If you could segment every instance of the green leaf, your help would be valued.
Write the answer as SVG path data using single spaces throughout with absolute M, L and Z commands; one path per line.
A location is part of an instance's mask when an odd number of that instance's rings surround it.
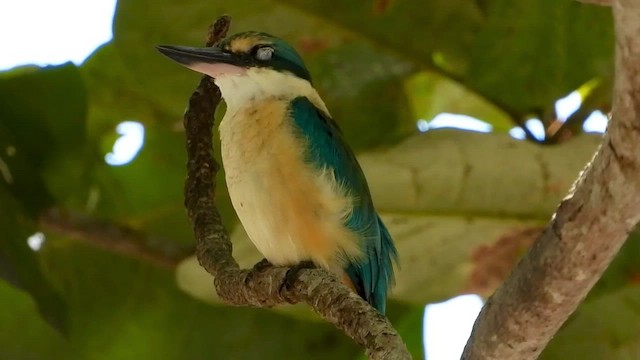
M 190 227 L 183 204 L 183 185 L 185 177 L 186 155 L 184 149 L 184 135 L 153 123 L 145 123 L 145 135 L 143 147 L 137 155 L 130 163 L 119 166 L 110 166 L 103 163 L 95 167 L 93 177 L 96 190 L 100 195 L 94 210 L 96 215 L 114 220 L 145 231 L 152 236 L 160 235 L 168 247 L 178 244 L 193 245 Z
M 0 276 L 14 286 L 29 293 L 37 304 L 39 311 L 45 320 L 57 329 L 64 333 L 67 331 L 67 306 L 56 291 L 51 286 L 43 274 L 37 253 L 30 249 L 26 239 L 36 231 L 31 221 L 14 198 L 8 191 L 5 185 L 0 184 L 0 230 Z
M 40 157 L 31 155 L 27 152 L 26 148 L 17 142 L 8 129 L 6 125 L 8 118 L 0 114 L 0 185 L 10 194 L 20 201 L 24 208 L 32 218 L 37 216 L 38 213 L 50 206 L 54 202 L 53 198 L 47 188 L 41 173 L 41 169 L 36 161 Z M 19 118 L 16 122 L 20 122 Z
M 595 300 L 584 303 L 563 327 L 542 354 L 541 359 L 545 360 L 562 359 L 609 359 L 614 360 L 635 359 L 640 351 L 640 286 L 628 286 L 599 297 Z
M 613 47 L 602 44 L 613 44 L 613 28 L 609 8 L 589 6 L 570 0 L 521 1 L 516 3 L 508 0 L 466 1 L 456 0 L 376 2 L 341 2 L 337 4 L 326 2 L 298 0 L 284 0 L 284 2 L 365 37 L 381 49 L 389 49 L 399 56 L 459 82 L 518 119 L 533 113 L 542 114 L 543 110 L 552 109 L 555 101 L 593 78 L 605 77 L 612 65 Z M 379 11 L 379 4 L 390 4 Z
M 0 109 L 2 109 L 2 123 L 12 134 L 19 151 L 24 151 L 33 156 L 32 160 L 38 164 L 47 160 L 64 151 L 76 151 L 84 145 L 85 123 L 87 107 L 86 91 L 79 73 L 73 63 L 61 66 L 44 68 L 36 71 L 17 71 L 14 76 L 5 75 L 0 80 Z
M 640 234 L 638 230 L 634 230 L 629 237 L 601 278 L 589 294 L 587 299 L 592 300 L 609 293 L 631 285 L 640 283 L 640 263 L 638 260 L 638 254 L 640 254 Z
M 460 84 L 434 72 L 421 72 L 413 76 L 406 81 L 405 89 L 410 98 L 413 111 L 416 119 L 432 120 L 436 115 L 444 112 L 467 115 L 481 120 L 490 123 L 496 131 L 506 131 L 514 126 L 512 119 L 506 113 L 496 106 L 488 102 L 477 94 L 467 89 Z
M 66 306 L 58 294 L 48 283 L 41 270 L 38 257 L 27 245 L 27 237 L 37 231 L 33 223 L 41 211 L 55 204 L 55 197 L 74 196 L 82 174 L 82 164 L 71 166 L 60 166 L 76 156 L 83 154 L 85 145 L 84 128 L 86 113 L 86 96 L 82 80 L 76 67 L 71 65 L 41 69 L 25 68 L 12 71 L 0 77 L 0 189 L 0 228 L 4 230 L 0 236 L 0 250 L 1 276 L 15 286 L 30 293 L 38 305 L 40 312 L 48 322 L 61 331 L 66 331 Z M 47 176 L 51 169 L 55 169 L 55 176 Z
M 60 66 L 37 69 L 18 69 L 4 75 L 0 80 L 0 148 L 6 155 L 5 160 L 11 179 L 7 183 L 15 196 L 33 216 L 52 205 L 55 200 L 67 203 L 82 203 L 85 195 L 77 191 L 86 188 L 85 183 L 86 168 L 92 161 L 86 138 L 87 96 L 83 81 L 77 68 L 72 64 Z
M 335 23 L 347 30 L 361 35 L 381 49 L 387 49 L 403 57 L 425 66 L 431 66 L 435 63 L 434 57 L 438 57 L 447 63 L 454 72 L 461 73 L 466 66 L 469 49 L 473 43 L 474 36 L 482 25 L 483 15 L 475 2 L 462 0 L 406 1 L 394 1 L 387 7 L 379 8 L 378 4 L 389 3 L 384 1 L 363 2 L 345 1 L 336 3 L 331 2 L 296 0 L 283 0 L 282 2 L 324 19 L 329 22 Z
M 586 5 L 570 0 L 513 1 L 505 0 L 488 1 L 484 24 L 471 46 L 469 56 L 470 62 L 468 71 L 463 75 L 464 83 L 487 98 L 522 116 L 533 112 L 539 116 L 546 110 L 553 108 L 555 101 L 592 79 L 606 75 L 612 66 L 613 46 L 602 44 L 613 44 L 613 28 L 610 8 Z
M 117 359 L 121 360 L 145 358 L 162 359 L 323 359 L 352 358 L 361 351 L 357 346 L 330 324 L 297 320 L 260 309 L 213 306 L 194 300 L 177 289 L 171 272 L 91 248 L 76 245 L 62 238 L 52 238 L 44 252 L 48 267 L 47 274 L 63 293 L 70 306 L 70 319 L 69 348 L 65 348 L 64 359 Z
M 0 312 L 0 332 L 5 336 L 0 336 L 0 358 L 17 360 L 40 359 L 63 359 L 65 353 L 69 351 L 69 344 L 64 337 L 53 329 L 43 320 L 38 311 L 38 307 L 29 295 L 11 286 L 4 282 L 0 281 L 0 305 L 5 311 Z

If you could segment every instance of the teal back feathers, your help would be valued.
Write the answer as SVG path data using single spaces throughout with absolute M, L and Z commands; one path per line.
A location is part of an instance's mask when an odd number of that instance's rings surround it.
M 346 226 L 362 238 L 361 245 L 364 256 L 359 259 L 349 261 L 348 266 L 344 269 L 360 295 L 381 313 L 385 313 L 387 292 L 393 280 L 393 262 L 397 260 L 397 253 L 389 233 L 374 209 L 366 179 L 354 155 L 344 141 L 342 133 L 333 119 L 319 110 L 305 97 L 299 97 L 290 102 L 290 110 L 293 121 L 308 147 L 308 161 L 318 168 L 332 169 L 336 179 L 350 194 L 354 201 L 354 208 L 345 221 Z

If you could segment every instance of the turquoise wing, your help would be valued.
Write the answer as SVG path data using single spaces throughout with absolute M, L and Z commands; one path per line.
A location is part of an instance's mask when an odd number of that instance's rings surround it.
M 305 97 L 298 97 L 291 102 L 290 109 L 291 114 L 300 136 L 304 138 L 308 147 L 307 157 L 309 162 L 321 168 L 325 167 L 333 170 L 336 180 L 344 186 L 352 195 L 355 200 L 354 208 L 350 215 L 345 221 L 345 225 L 350 229 L 362 235 L 362 243 L 364 258 L 350 262 L 345 270 L 361 296 L 382 313 L 385 312 L 387 291 L 393 281 L 393 262 L 397 261 L 397 255 L 395 247 L 389 233 L 374 209 L 366 179 L 353 153 L 344 141 L 342 133 L 334 120 L 319 110 Z

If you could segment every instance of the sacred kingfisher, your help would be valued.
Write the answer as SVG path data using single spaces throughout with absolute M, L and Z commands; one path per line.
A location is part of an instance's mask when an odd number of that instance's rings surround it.
M 352 151 L 346 143 L 343 134 L 312 84 L 309 72 L 295 49 L 281 39 L 264 33 L 245 32 L 231 36 L 212 47 L 202 48 L 165 45 L 157 47 L 160 52 L 190 69 L 211 76 L 220 89 L 227 106 L 226 112 L 219 126 L 222 159 L 230 198 L 239 218 L 252 242 L 269 262 L 278 266 L 293 266 L 306 261 L 310 261 L 335 273 L 352 289 L 384 315 L 387 293 L 393 281 L 393 263 L 397 261 L 396 250 L 390 235 L 374 208 L 366 179 Z

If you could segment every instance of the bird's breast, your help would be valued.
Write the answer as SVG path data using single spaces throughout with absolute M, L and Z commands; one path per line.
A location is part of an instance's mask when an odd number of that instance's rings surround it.
M 227 185 L 233 205 L 247 233 L 260 252 L 271 262 L 277 265 L 290 265 L 305 260 L 312 260 L 318 264 L 330 268 L 339 267 L 346 258 L 359 256 L 358 237 L 343 224 L 353 207 L 349 194 L 345 194 L 333 175 L 332 169 L 316 167 L 306 161 L 306 145 L 303 137 L 296 133 L 293 122 L 289 117 L 288 102 L 276 99 L 270 99 L 227 112 L 220 126 L 223 165 L 225 169 Z

